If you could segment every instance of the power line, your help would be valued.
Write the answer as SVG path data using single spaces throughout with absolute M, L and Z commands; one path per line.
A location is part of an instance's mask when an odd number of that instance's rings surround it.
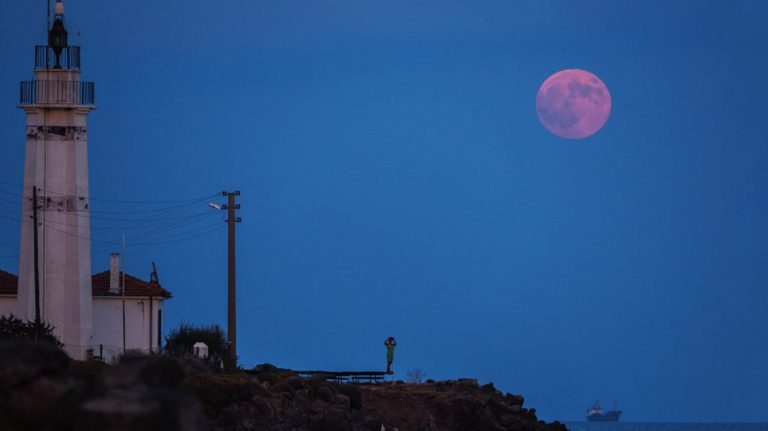
M 146 231 L 140 233 L 140 238 L 168 232 L 187 226 L 194 225 L 204 217 L 211 218 L 211 215 L 202 215 L 200 216 L 196 216 L 196 220 L 191 220 L 187 223 L 183 223 L 171 222 L 153 229 Z M 135 234 L 131 236 L 134 240 L 138 237 Z
M 9 192 L 4 190 L 0 189 L 0 193 L 1 193 L 12 196 L 17 197 L 24 197 L 23 194 Z
M 214 193 L 207 196 L 191 199 L 173 200 L 151 201 L 116 200 L 108 199 L 90 198 L 90 200 L 98 202 L 120 203 L 129 204 L 162 205 L 160 204 L 177 203 L 198 202 L 210 199 L 214 197 L 218 196 L 218 193 Z
M 193 207 L 201 203 L 209 200 L 210 198 L 206 197 L 198 200 L 192 201 L 188 203 L 161 208 L 141 210 L 116 210 L 112 211 L 108 210 L 102 210 L 90 208 L 89 210 L 91 213 L 102 214 L 142 214 L 164 212 L 178 211 L 179 209 Z
M 174 200 L 126 200 L 104 199 L 96 197 L 89 197 L 89 201 L 100 202 L 113 203 L 128 204 L 147 205 L 183 204 L 199 202 L 214 198 L 221 194 L 217 192 L 215 193 L 210 193 L 204 196 L 195 197 L 191 198 Z M 23 192 L 24 186 L 20 184 L 3 181 L 0 181 L 0 184 L 17 188 Z M 64 197 L 68 196 L 67 194 L 63 194 L 46 190 L 42 190 L 45 195 L 51 196 Z M 24 193 L 14 193 L 0 189 L 0 193 L 3 193 L 19 197 L 24 197 Z
M 0 201 L 3 202 L 9 203 L 15 205 L 19 204 L 19 202 L 18 201 L 14 201 L 2 198 L 0 198 Z
M 147 223 L 135 222 L 114 226 L 106 225 L 108 226 L 98 227 L 93 229 L 94 233 L 103 234 L 116 231 L 143 231 L 152 232 L 175 229 L 177 227 L 188 225 L 207 218 L 212 218 L 211 214 L 199 213 L 201 214 L 192 215 L 182 218 L 177 218 L 170 222 L 162 224 L 158 221 Z
M 219 230 L 223 229 L 224 225 L 218 223 L 211 226 L 207 229 L 195 235 L 188 236 L 175 239 L 170 239 L 159 241 L 140 243 L 131 243 L 132 246 L 152 246 L 163 245 L 181 242 L 187 241 L 201 237 Z
M 72 213 L 74 216 L 86 218 L 93 221 L 125 222 L 127 224 L 114 227 L 115 226 L 98 227 L 100 223 L 92 223 L 98 226 L 93 228 L 96 231 L 108 231 L 122 229 L 132 229 L 141 224 L 150 223 L 164 223 L 170 221 L 181 221 L 193 219 L 201 216 L 209 214 L 209 212 L 201 212 L 193 214 L 184 214 L 184 211 L 195 209 L 195 206 L 214 197 L 210 195 L 205 197 L 187 201 L 182 204 L 151 209 L 141 210 L 125 210 L 113 211 L 93 209 L 89 209 L 88 213 L 82 212 L 76 212 Z M 124 214 L 145 214 L 149 217 L 119 217 L 109 216 L 109 214 L 123 215 Z M 7 194 L 26 200 L 30 199 L 29 197 L 13 193 L 5 192 Z M 22 203 L 0 198 L 0 202 L 4 202 L 14 205 L 18 205 Z M 0 207 L 0 210 L 16 214 L 16 212 L 5 208 Z M 169 217 L 169 214 L 182 212 L 182 214 Z M 66 225 L 66 223 L 56 223 L 60 225 Z M 99 214 L 107 214 L 107 216 L 103 216 Z
M 15 187 L 23 188 L 23 185 L 18 184 L 14 183 L 4 182 L 6 181 L 0 181 L 0 185 L 5 185 Z
M 63 230 L 61 230 L 49 225 L 48 222 L 44 222 L 45 228 L 50 229 L 57 232 L 63 233 L 67 235 L 81 239 L 87 240 L 93 242 L 108 244 L 112 244 L 114 242 L 110 242 L 93 239 L 92 237 L 87 237 Z
M 182 220 L 199 216 L 206 215 L 210 212 L 203 212 L 184 216 L 179 216 L 160 218 L 133 219 L 105 217 L 90 217 L 96 220 L 117 221 L 128 222 L 147 223 L 151 223 L 164 222 L 171 220 Z M 87 217 L 83 214 L 73 213 L 79 217 Z
M 120 245 L 118 240 L 112 241 L 103 239 L 109 233 L 117 231 L 128 233 L 131 240 L 130 246 L 157 246 L 188 241 L 208 235 L 224 228 L 220 222 L 212 224 L 207 221 L 222 214 L 208 210 L 204 212 L 197 212 L 197 206 L 220 195 L 219 192 L 191 199 L 149 201 L 151 200 L 122 200 L 90 198 L 88 201 L 101 202 L 106 209 L 89 208 L 87 212 L 67 211 L 65 215 L 88 218 L 91 226 L 87 235 L 81 235 L 67 228 L 81 228 L 78 224 L 73 225 L 64 220 L 54 220 L 50 215 L 43 218 L 42 223 L 46 229 L 88 241 L 93 245 L 92 252 L 105 249 L 113 249 Z M 19 212 L 0 206 L 0 211 L 10 215 L 0 214 L 0 219 L 21 223 L 26 213 L 20 211 L 27 201 L 32 199 L 20 184 L 0 181 L 0 186 L 19 188 L 15 191 L 0 189 L 1 194 L 17 198 L 17 201 L 0 197 L 0 202 L 7 203 L 19 208 Z M 69 196 L 43 190 L 41 194 L 45 197 L 59 198 Z M 120 209 L 114 208 L 112 204 L 139 206 L 146 207 Z M 3 261 L 18 260 L 19 255 L 0 257 Z M 9 246 L 18 246 L 18 241 L 0 243 Z M 146 217 L 136 217 L 132 215 L 146 215 Z
M 147 224 L 166 223 L 170 221 L 176 222 L 193 219 L 210 215 L 210 211 L 200 212 L 189 214 L 183 214 L 170 217 L 167 216 L 163 217 L 164 214 L 153 214 L 153 217 L 139 218 L 107 217 L 95 216 L 85 213 L 85 211 L 80 212 L 76 211 L 67 211 L 66 213 L 75 217 L 82 218 L 87 218 L 98 223 L 102 221 L 113 222 L 122 222 L 126 224 L 115 226 L 108 226 L 96 228 L 94 230 L 110 229 L 108 230 L 129 229 L 135 226 L 133 225 Z M 57 224 L 71 227 L 75 227 L 62 222 L 57 222 Z M 0 209 L 10 213 L 12 211 Z
M 214 212 L 207 211 L 202 213 L 173 217 L 168 217 L 164 219 L 142 219 L 136 220 L 131 223 L 117 226 L 96 227 L 91 229 L 90 236 L 83 236 L 63 229 L 70 228 L 79 228 L 80 226 L 54 220 L 47 216 L 44 222 L 45 226 L 55 231 L 97 243 L 115 245 L 118 241 L 106 241 L 98 238 L 104 237 L 108 233 L 117 231 L 128 232 L 134 240 L 138 239 L 157 238 L 143 244 L 149 245 L 158 242 L 164 243 L 169 240 L 176 241 L 177 237 L 181 236 L 185 237 L 192 233 L 215 226 L 219 226 L 219 222 L 212 225 L 210 223 L 199 227 L 199 223 L 220 215 Z M 19 218 L 0 215 L 1 218 L 18 222 L 23 222 Z
M 80 235 L 53 227 L 48 222 L 44 222 L 45 227 L 54 231 L 66 234 L 67 235 L 97 243 L 113 245 L 120 242 L 116 241 L 107 241 L 93 238 L 93 234 L 89 237 Z M 176 232 L 169 236 L 159 235 L 160 240 L 163 244 L 166 239 L 170 239 L 180 235 L 184 235 L 199 231 L 208 228 L 221 226 L 221 224 L 217 222 L 217 223 L 180 232 Z M 157 242 L 148 242 L 146 243 L 131 243 L 131 245 L 155 245 Z
M 20 222 L 22 221 L 18 218 L 13 218 L 1 215 L 0 214 L 0 219 L 4 219 L 16 222 Z
M 169 217 L 160 217 L 164 214 L 154 214 L 153 217 L 145 218 L 133 218 L 111 217 L 92 216 L 85 211 L 67 211 L 67 213 L 80 218 L 87 218 L 98 221 L 115 221 L 131 223 L 153 223 L 164 222 L 170 220 L 183 220 L 187 218 L 194 217 L 208 213 L 209 211 L 192 214 Z

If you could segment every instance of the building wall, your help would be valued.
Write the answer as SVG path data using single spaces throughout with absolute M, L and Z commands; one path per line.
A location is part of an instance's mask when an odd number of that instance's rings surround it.
M 16 304 L 17 304 L 15 295 L 0 295 L 0 316 L 7 316 L 11 314 L 16 315 L 17 311 Z
M 163 341 L 158 335 L 158 321 L 159 314 L 162 321 L 163 299 L 143 297 L 145 298 L 127 297 L 125 301 L 126 319 L 126 349 L 147 352 L 158 352 Z M 101 346 L 105 361 L 111 362 L 123 353 L 122 322 L 122 297 L 93 297 L 93 335 L 91 345 L 98 356 Z M 17 300 L 15 295 L 0 295 L 0 316 L 4 315 L 17 314 Z M 160 329 L 164 331 L 165 326 L 164 322 L 160 322 Z M 150 300 L 152 310 L 150 315 Z
M 127 297 L 125 301 L 125 350 L 139 350 L 145 352 L 155 352 L 159 351 L 158 334 L 158 317 L 163 308 L 162 299 Z M 100 347 L 106 361 L 111 362 L 123 352 L 123 340 L 122 297 L 93 297 L 93 332 L 92 345 L 97 356 L 100 352 Z

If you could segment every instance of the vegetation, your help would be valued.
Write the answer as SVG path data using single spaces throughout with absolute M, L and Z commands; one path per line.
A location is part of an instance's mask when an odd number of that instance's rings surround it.
M 285 373 L 292 373 L 292 370 L 285 368 L 281 368 L 269 363 L 263 363 L 255 366 L 251 369 L 252 372 L 257 373 L 268 373 L 272 374 L 277 375 Z
M 414 384 L 421 383 L 426 376 L 426 374 L 422 370 L 417 368 L 407 371 L 406 376 L 406 382 Z
M 166 349 L 171 356 L 179 358 L 189 358 L 193 356 L 193 347 L 196 342 L 204 342 L 208 347 L 208 358 L 204 360 L 210 364 L 214 369 L 218 369 L 233 370 L 237 368 L 236 358 L 232 359 L 229 356 L 228 343 L 224 332 L 218 325 L 198 326 L 186 323 L 182 323 L 179 327 L 172 330 L 167 338 Z
M 42 321 L 37 329 L 34 321 L 25 321 L 16 317 L 12 314 L 7 316 L 0 316 L 0 340 L 7 339 L 34 339 L 37 332 L 37 340 L 51 343 L 62 349 L 63 345 L 54 333 L 55 327 L 50 324 Z

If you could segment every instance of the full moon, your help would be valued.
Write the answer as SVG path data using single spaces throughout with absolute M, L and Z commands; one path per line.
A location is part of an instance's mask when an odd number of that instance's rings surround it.
M 578 69 L 566 69 L 555 73 L 544 81 L 538 91 L 536 99 L 536 106 L 538 117 L 543 125 L 552 133 L 560 137 L 570 139 L 579 139 L 587 137 L 599 131 L 607 121 L 611 110 L 611 98 L 608 90 L 604 83 L 595 75 L 587 71 Z

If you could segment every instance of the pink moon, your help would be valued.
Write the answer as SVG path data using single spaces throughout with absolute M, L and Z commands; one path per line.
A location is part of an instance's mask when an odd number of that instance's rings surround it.
M 601 129 L 608 119 L 611 109 L 611 99 L 609 91 L 603 82 L 595 75 L 587 71 L 578 69 L 566 69 L 555 73 L 544 81 L 538 91 L 536 99 L 536 107 L 539 120 L 550 132 L 560 137 L 570 139 L 581 139 L 592 135 Z

